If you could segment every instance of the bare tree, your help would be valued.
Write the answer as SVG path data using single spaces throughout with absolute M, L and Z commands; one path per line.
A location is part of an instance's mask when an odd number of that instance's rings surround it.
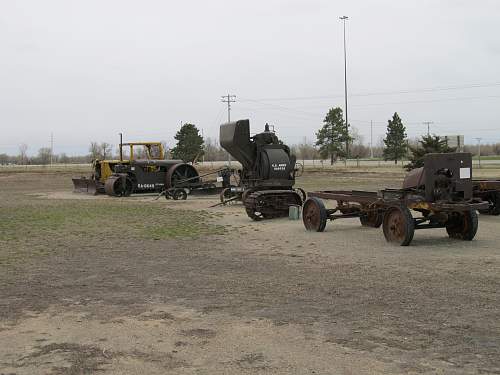
M 96 142 L 91 142 L 89 149 L 90 156 L 92 160 L 101 159 L 102 159 L 102 150 L 100 145 Z
M 28 145 L 24 143 L 23 143 L 19 145 L 19 163 L 23 165 L 27 163 L 27 155 Z
M 47 147 L 42 147 L 44 148 L 40 148 L 38 152 L 38 162 L 43 165 L 49 164 L 51 160 L 51 154 L 52 152 L 51 148 Z
M 9 155 L 8 155 L 4 153 L 3 153 L 1 154 L 0 155 L 0 165 L 9 164 L 10 160 L 10 159 Z
M 106 142 L 102 142 L 100 145 L 100 147 L 102 154 L 102 158 L 105 159 L 111 157 L 112 153 L 112 145 Z
M 57 156 L 58 162 L 59 162 L 63 164 L 68 164 L 70 162 L 70 158 L 65 154 L 67 153 L 61 153 L 61 154 Z

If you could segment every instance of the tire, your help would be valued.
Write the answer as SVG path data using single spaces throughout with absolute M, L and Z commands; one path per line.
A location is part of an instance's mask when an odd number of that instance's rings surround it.
M 172 196 L 174 200 L 186 200 L 187 198 L 187 194 L 185 190 L 183 189 L 177 189 L 173 192 Z
M 390 207 L 385 213 L 383 219 L 383 230 L 386 241 L 393 244 L 403 246 L 408 246 L 411 242 L 413 238 L 415 229 L 415 222 L 408 207 Z
M 227 200 L 233 197 L 233 193 L 231 192 L 231 188 L 226 188 L 222 190 L 219 196 L 220 198 L 220 202 L 224 204 Z
M 303 221 L 306 230 L 310 231 L 323 232 L 326 226 L 327 218 L 327 212 L 323 202 L 318 198 L 312 197 L 307 199 L 304 203 L 302 211 Z
M 471 241 L 475 236 L 477 232 L 478 226 L 478 216 L 476 211 L 472 211 L 461 212 L 457 212 L 453 213 L 446 224 L 446 230 L 450 238 L 458 239 L 460 240 Z

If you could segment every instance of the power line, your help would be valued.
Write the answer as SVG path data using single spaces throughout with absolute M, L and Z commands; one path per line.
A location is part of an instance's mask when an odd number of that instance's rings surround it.
M 443 91 L 463 90 L 468 89 L 483 88 L 500 87 L 500 82 L 493 82 L 495 83 L 473 84 L 455 85 L 424 88 L 420 88 L 397 90 L 379 91 L 360 93 L 351 93 L 349 97 L 378 96 L 402 94 L 423 93 L 429 93 Z M 286 97 L 256 98 L 258 99 L 250 98 L 244 98 L 240 100 L 241 102 L 254 100 L 269 101 L 277 101 L 312 100 L 321 99 L 342 98 L 343 94 L 328 94 L 330 95 L 310 96 Z

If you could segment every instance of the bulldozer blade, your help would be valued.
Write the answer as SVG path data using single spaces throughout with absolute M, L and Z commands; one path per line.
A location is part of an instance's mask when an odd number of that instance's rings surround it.
M 72 179 L 74 186 L 74 192 L 90 194 L 91 195 L 97 195 L 98 191 L 97 184 L 95 180 L 83 177 L 81 178 L 74 178 Z

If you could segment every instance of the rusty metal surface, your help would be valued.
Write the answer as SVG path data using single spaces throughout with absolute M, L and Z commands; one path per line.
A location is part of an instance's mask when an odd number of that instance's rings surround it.
M 307 193 L 308 197 L 315 197 L 328 200 L 334 200 L 344 202 L 348 202 L 363 203 L 368 204 L 373 203 L 379 200 L 378 193 L 369 191 L 349 191 L 334 190 L 330 191 L 316 191 Z
M 457 200 L 457 198 L 464 200 L 472 199 L 472 157 L 470 153 L 433 153 L 425 155 L 424 159 L 425 197 L 427 201 L 432 201 L 445 199 L 448 200 Z
M 403 183 L 403 189 L 416 188 L 421 187 L 419 186 L 425 185 L 425 180 L 424 169 L 425 168 L 422 167 L 411 170 L 405 177 Z
M 339 207 L 348 203 L 358 203 L 360 211 L 367 211 L 372 207 L 387 208 L 395 206 L 406 206 L 411 209 L 416 209 L 432 211 L 455 211 L 459 212 L 471 210 L 481 210 L 488 209 L 489 205 L 488 202 L 477 200 L 466 200 L 454 202 L 450 201 L 443 201 L 429 202 L 423 196 L 401 190 L 394 189 L 382 190 L 380 194 L 369 191 L 364 192 L 360 191 L 317 191 L 308 193 L 308 197 L 315 197 L 327 200 L 335 200 L 342 203 Z

